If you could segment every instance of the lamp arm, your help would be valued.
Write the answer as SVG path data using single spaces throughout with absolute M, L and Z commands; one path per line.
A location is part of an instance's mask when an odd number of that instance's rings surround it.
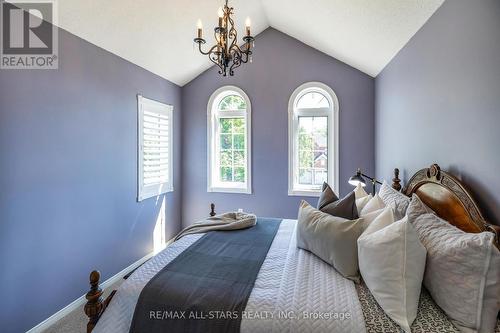
M 361 173 L 362 176 L 367 178 L 371 181 L 376 183 L 380 185 L 382 185 L 382 183 L 374 178 L 367 175 L 363 173 Z

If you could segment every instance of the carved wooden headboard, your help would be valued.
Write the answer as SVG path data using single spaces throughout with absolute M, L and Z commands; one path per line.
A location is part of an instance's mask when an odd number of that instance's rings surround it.
M 422 201 L 434 211 L 437 215 L 451 224 L 466 232 L 474 233 L 488 231 L 495 233 L 495 238 L 496 246 L 500 248 L 499 243 L 500 227 L 488 224 L 481 213 L 476 203 L 469 192 L 458 179 L 446 172 L 442 171 L 437 164 L 433 164 L 428 168 L 420 170 L 413 175 L 406 186 L 401 191 L 409 197 L 415 192 Z

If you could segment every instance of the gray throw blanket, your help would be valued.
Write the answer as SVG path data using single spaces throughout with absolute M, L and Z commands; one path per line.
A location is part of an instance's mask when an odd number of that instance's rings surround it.
M 168 245 L 186 235 L 200 233 L 205 233 L 210 231 L 219 230 L 219 231 L 226 230 L 226 231 L 243 229 L 255 226 L 257 219 L 255 215 L 241 212 L 229 212 L 223 214 L 208 218 L 185 228 L 171 240 L 166 244 Z
M 259 218 L 258 222 L 251 228 L 230 231 L 220 230 L 208 232 L 182 252 L 156 274 L 144 287 L 137 302 L 129 333 L 239 333 L 244 310 L 258 274 L 281 223 L 281 219 Z

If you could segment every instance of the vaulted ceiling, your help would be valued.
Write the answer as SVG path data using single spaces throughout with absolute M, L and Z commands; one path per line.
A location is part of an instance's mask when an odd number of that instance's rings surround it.
M 256 35 L 269 27 L 275 28 L 374 77 L 376 76 L 439 7 L 445 0 L 251 0 L 230 0 L 229 5 L 235 8 L 235 19 L 238 30 L 243 33 L 245 18 L 250 17 L 252 21 L 252 34 Z M 195 36 L 197 19 L 202 20 L 207 41 L 210 46 L 214 41 L 210 33 L 217 20 L 217 9 L 223 4 L 223 0 L 149 0 L 145 1 L 129 0 L 65 0 L 58 2 L 59 17 L 57 25 L 82 38 L 150 71 L 181 86 L 187 83 L 212 65 L 207 57 L 199 54 L 192 40 Z M 258 39 L 254 53 L 258 56 Z

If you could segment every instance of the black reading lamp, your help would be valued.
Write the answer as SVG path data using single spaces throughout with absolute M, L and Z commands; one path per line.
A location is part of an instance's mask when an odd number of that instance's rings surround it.
M 366 182 L 364 178 L 362 177 L 364 177 L 368 178 L 371 182 L 373 187 L 373 194 L 377 193 L 376 192 L 376 184 L 378 184 L 382 185 L 383 184 L 374 178 L 366 175 L 367 174 L 362 173 L 360 168 L 358 168 L 356 174 L 349 179 L 348 183 L 356 187 L 359 183 L 360 184 L 364 187 L 366 186 Z

